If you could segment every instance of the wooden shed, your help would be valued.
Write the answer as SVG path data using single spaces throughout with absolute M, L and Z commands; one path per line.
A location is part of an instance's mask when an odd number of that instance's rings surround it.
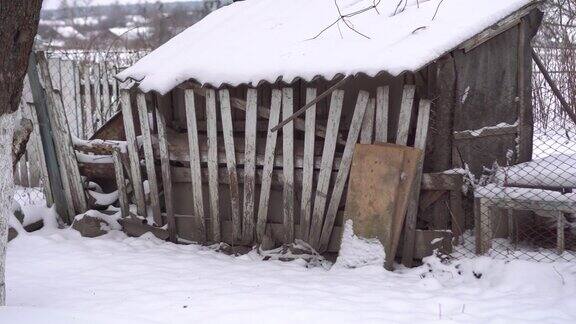
M 321 252 L 337 250 L 352 155 L 355 143 L 388 142 L 415 146 L 417 124 L 424 107 L 431 103 L 417 228 L 441 230 L 456 228 L 452 209 L 462 209 L 461 182 L 450 169 L 467 168 L 477 176 L 494 163 L 511 164 L 531 160 L 532 136 L 531 74 L 530 43 L 539 26 L 542 15 L 535 0 L 485 0 L 407 1 L 405 5 L 382 1 L 285 0 L 247 0 L 219 9 L 118 75 L 121 80 L 133 79 L 136 86 L 121 93 L 123 118 L 113 119 L 105 128 L 125 129 L 129 145 L 131 179 L 147 178 L 152 215 L 158 227 L 167 223 L 173 239 L 250 245 L 264 242 L 272 246 L 302 238 Z M 132 180 L 139 213 L 146 213 L 141 182 Z M 273 132 L 273 128 L 304 106 L 306 112 Z M 461 212 L 456 236 L 472 225 Z M 144 148 L 139 158 L 136 137 L 141 133 Z M 146 169 L 137 163 L 144 156 Z

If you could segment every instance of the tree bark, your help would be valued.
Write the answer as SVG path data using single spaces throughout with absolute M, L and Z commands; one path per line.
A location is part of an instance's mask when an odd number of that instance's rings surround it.
M 12 113 L 18 109 L 22 91 L 24 77 L 26 73 L 29 56 L 37 31 L 42 0 L 27 0 L 23 1 L 5 0 L 0 0 L 0 116 L 0 306 L 5 305 L 5 287 L 4 280 L 8 225 L 8 218 L 11 213 L 13 187 L 12 170 L 12 141 L 14 125 L 14 117 Z

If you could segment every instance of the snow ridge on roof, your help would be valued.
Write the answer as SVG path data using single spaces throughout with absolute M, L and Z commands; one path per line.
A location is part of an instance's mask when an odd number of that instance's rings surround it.
M 236 85 L 245 83 L 255 85 L 261 81 L 276 82 L 279 78 L 288 83 L 297 78 L 311 80 L 318 75 L 330 80 L 338 74 L 351 75 L 362 73 L 372 76 L 384 71 L 394 76 L 406 71 L 415 71 L 512 13 L 533 1 L 531 0 L 443 0 L 408 0 L 405 9 L 398 13 L 397 0 L 381 0 L 377 6 L 377 11 L 373 9 L 346 19 L 356 32 L 341 20 L 315 38 L 320 32 L 339 18 L 338 7 L 344 15 L 374 5 L 374 0 L 337 0 L 338 8 L 333 0 L 245 0 L 217 10 L 195 25 L 187 29 L 117 76 L 121 79 L 131 78 L 139 81 L 140 90 L 165 93 L 184 81 L 193 79 L 202 84 L 209 84 L 217 87 L 223 84 Z

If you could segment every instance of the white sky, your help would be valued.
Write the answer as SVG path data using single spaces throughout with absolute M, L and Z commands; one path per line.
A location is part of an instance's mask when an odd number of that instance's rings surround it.
M 107 5 L 115 3 L 117 1 L 122 4 L 129 4 L 151 2 L 162 2 L 166 3 L 175 2 L 180 2 L 195 1 L 193 0 L 75 0 L 80 5 L 88 4 L 93 5 Z M 59 6 L 62 0 L 44 0 L 43 5 L 43 9 L 57 9 Z M 68 2 L 71 6 L 75 1 L 73 0 L 68 0 Z

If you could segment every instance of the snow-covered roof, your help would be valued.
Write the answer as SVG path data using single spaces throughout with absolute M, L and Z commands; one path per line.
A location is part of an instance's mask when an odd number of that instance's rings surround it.
M 373 76 L 381 72 L 397 75 L 405 71 L 416 71 L 497 22 L 534 1 L 528 0 L 408 0 L 404 7 L 404 1 L 392 0 L 293 0 L 248 0 L 231 4 L 216 11 L 172 39 L 117 76 L 121 79 L 131 78 L 139 81 L 140 89 L 146 92 L 153 90 L 164 94 L 179 84 L 190 79 L 213 86 L 247 84 L 254 85 L 262 81 L 275 82 L 280 78 L 289 83 L 298 77 L 308 81 L 318 76 L 330 79 L 339 74 L 350 75 L 361 73 Z M 331 26 L 339 17 L 338 9 L 345 15 L 370 7 L 377 2 L 377 10 L 371 9 L 340 21 Z

